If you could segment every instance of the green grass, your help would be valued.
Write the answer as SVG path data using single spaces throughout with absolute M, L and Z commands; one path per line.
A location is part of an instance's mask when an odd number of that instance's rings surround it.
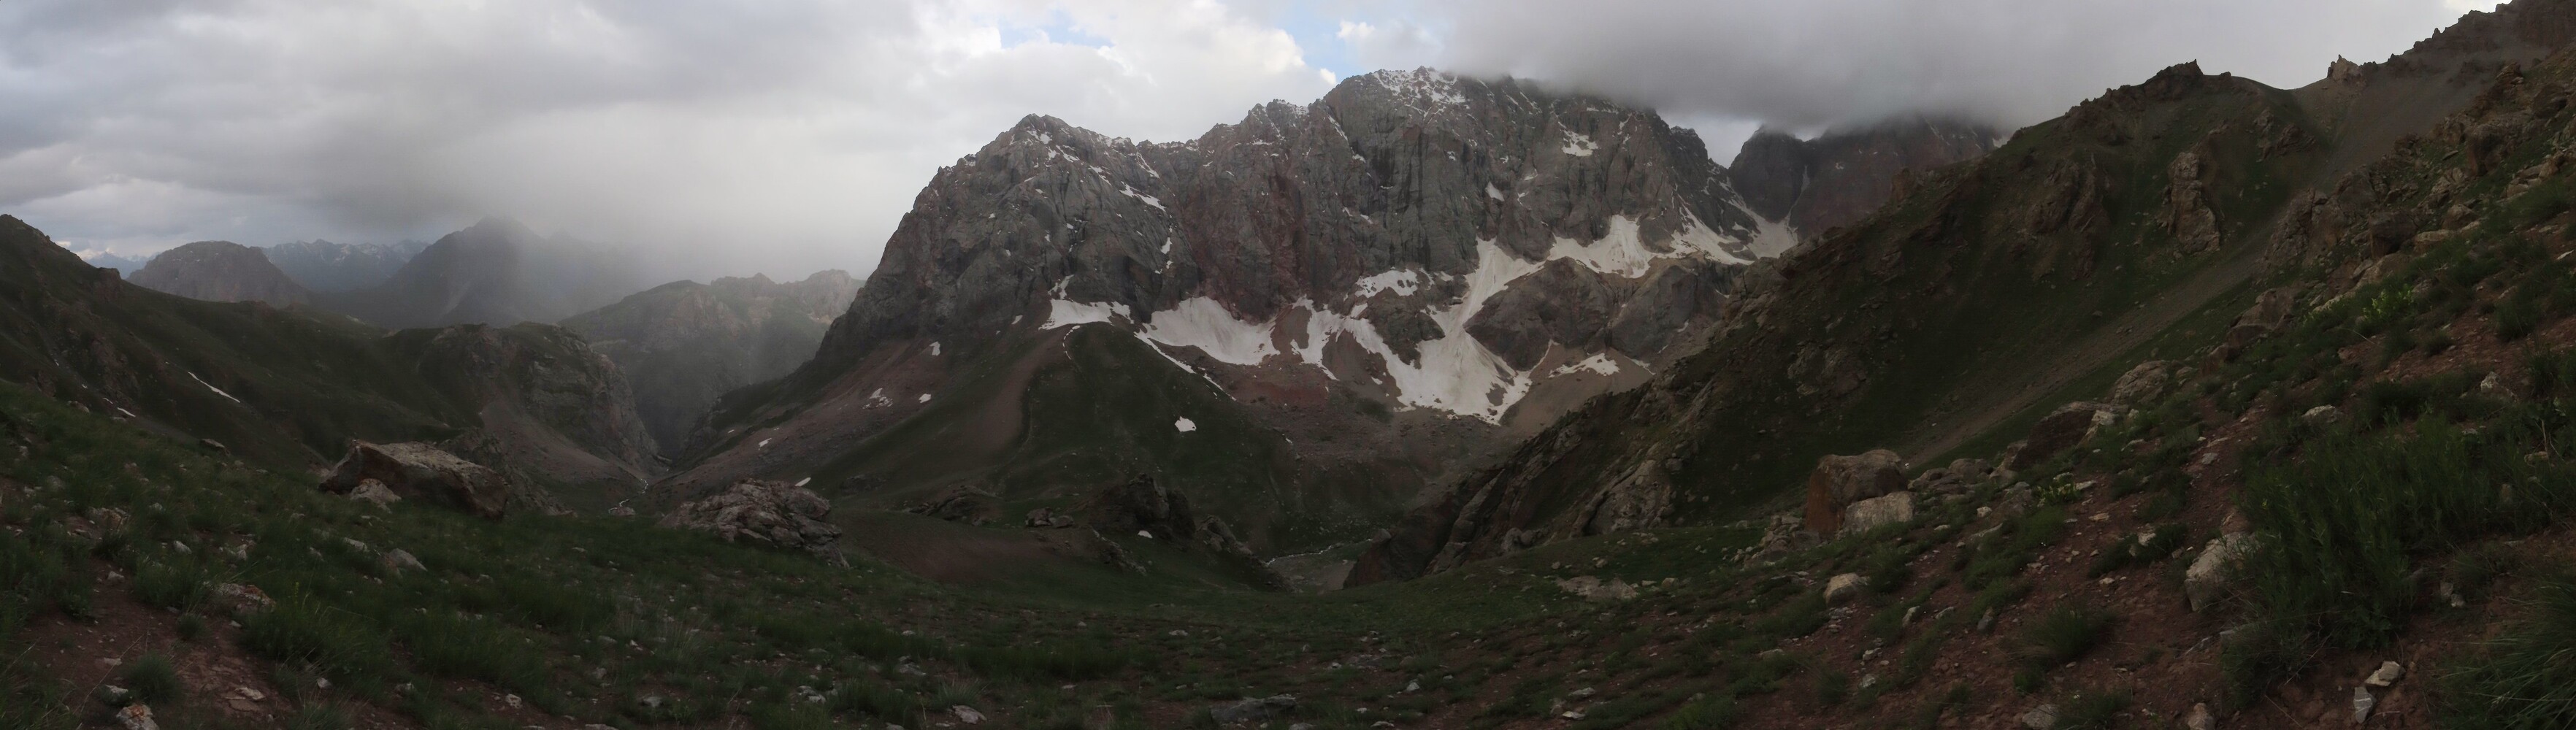
M 2026 668 L 2043 671 L 2069 663 L 2091 652 L 2103 642 L 2116 619 L 2116 615 L 2095 607 L 2075 605 L 2064 605 L 2050 610 L 2020 631 L 2011 647 L 2011 654 Z
M 153 654 L 135 660 L 123 668 L 120 674 L 122 679 L 139 700 L 157 706 L 164 706 L 179 699 L 184 688 L 173 664 L 165 655 Z
M 2576 654 L 2576 576 L 2560 572 L 2538 582 L 2524 606 L 2527 613 L 2496 635 L 2451 662 L 2439 678 L 2438 708 L 2447 727 L 2531 730 L 2576 726 L 2576 664 L 2568 660 Z

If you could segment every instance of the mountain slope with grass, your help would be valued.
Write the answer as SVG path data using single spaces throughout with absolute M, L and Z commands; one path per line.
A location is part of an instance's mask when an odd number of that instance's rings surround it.
M 199 300 L 225 302 L 257 301 L 280 307 L 306 303 L 311 293 L 272 264 L 262 250 L 222 241 L 205 241 L 183 245 L 160 254 L 128 278 L 131 282 L 159 291 Z
M 516 457 L 497 461 L 539 474 L 562 472 L 564 482 L 615 483 L 630 492 L 653 473 L 651 439 L 636 422 L 624 377 L 576 336 L 544 325 L 499 330 L 471 327 L 389 333 L 338 317 L 249 303 L 203 302 L 156 292 L 122 281 L 113 270 L 94 269 L 16 218 L 0 217 L 0 349 L 0 376 L 84 408 L 189 440 L 203 439 L 264 463 L 307 469 L 339 459 L 349 440 L 473 442 L 493 433 L 512 433 Z M 566 472 L 557 467 L 576 463 L 587 467 Z
M 634 386 L 638 410 L 658 443 L 668 451 L 678 451 L 717 398 L 726 392 L 787 375 L 811 357 L 833 319 L 847 309 L 860 283 L 841 270 L 816 273 L 801 282 L 774 282 L 764 276 L 718 279 L 711 283 L 674 282 L 627 297 L 617 303 L 565 319 L 559 324 L 585 337 L 595 349 L 617 362 Z
M 2467 16 L 2458 26 L 2385 63 L 2340 70 L 2317 88 L 2290 92 L 2181 65 L 2017 133 L 2009 143 L 1974 162 L 1919 179 L 1913 192 L 1860 223 L 1745 276 L 1709 346 L 1640 389 L 1602 398 L 1414 513 L 1361 563 L 1357 580 L 1403 578 L 1551 540 L 1673 521 L 1731 520 L 1794 495 L 1819 457 L 1891 446 L 1919 464 L 1990 455 L 2078 393 L 2098 393 L 2135 363 L 2192 351 L 2224 337 L 2228 317 L 2252 303 L 2257 277 L 2279 272 L 2271 239 L 2306 198 L 2357 167 L 2354 150 L 2380 149 L 2394 129 L 2381 113 L 2402 105 L 2424 134 L 2439 120 L 2407 105 L 2469 102 L 2504 64 L 2536 60 L 2575 35 L 2558 3 L 2535 3 Z M 2326 86 L 2391 91 L 2334 94 Z

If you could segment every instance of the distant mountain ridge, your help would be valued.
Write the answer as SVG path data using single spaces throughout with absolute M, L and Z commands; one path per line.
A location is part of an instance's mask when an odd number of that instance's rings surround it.
M 318 239 L 266 246 L 265 251 L 270 261 L 309 290 L 321 292 L 343 292 L 375 286 L 386 280 L 430 244 L 425 242 L 407 241 L 391 244 L 347 244 Z
M 605 305 L 653 285 L 639 265 L 602 247 L 567 238 L 542 236 L 516 221 L 488 219 L 429 244 L 381 283 L 361 289 L 316 294 L 316 305 L 393 329 L 473 323 L 506 326 L 524 322 L 552 322 Z
M 847 309 L 860 286 L 847 272 L 828 269 L 799 282 L 778 283 L 765 276 L 719 278 L 707 284 L 690 281 L 673 282 L 627 297 L 617 303 L 562 320 L 561 325 L 589 339 L 592 347 L 618 364 L 633 384 L 644 422 L 664 449 L 676 451 L 717 398 L 728 391 L 787 375 L 812 356 L 834 318 Z
M 222 241 L 203 241 L 188 244 L 163 252 L 140 270 L 131 273 L 127 278 L 134 283 L 160 291 L 199 300 L 222 302 L 257 301 L 281 307 L 306 303 L 312 297 L 309 291 L 275 266 L 260 249 Z

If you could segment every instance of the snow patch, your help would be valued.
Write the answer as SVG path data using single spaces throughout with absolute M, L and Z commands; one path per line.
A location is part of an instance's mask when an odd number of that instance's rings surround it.
M 1272 346 L 1271 325 L 1242 322 L 1214 299 L 1202 296 L 1180 301 L 1173 309 L 1154 313 L 1141 335 L 1150 341 L 1176 347 L 1197 347 L 1214 359 L 1234 365 L 1254 365 L 1278 351 Z
M 764 439 L 756 444 L 756 448 L 764 448 L 771 443 L 772 439 Z
M 1124 195 L 1138 200 L 1160 211 L 1168 212 L 1156 196 L 1142 194 L 1133 188 L 1122 183 L 1120 192 Z
M 1552 372 L 1553 376 L 1565 376 L 1581 371 L 1589 371 L 1603 375 L 1615 375 L 1621 368 L 1606 354 L 1595 354 L 1584 360 L 1559 367 Z
M 872 391 L 863 404 L 862 408 L 874 408 L 885 407 L 893 405 L 892 399 L 885 395 L 883 388 L 877 388 Z
M 1176 419 L 1175 427 L 1178 432 L 1187 433 L 1195 431 L 1197 428 L 1196 424 L 1190 419 L 1184 417 Z
M 927 403 L 932 399 L 932 395 L 927 393 L 919 395 L 916 401 L 918 403 Z
M 942 346 L 940 342 L 935 341 L 930 345 L 929 354 L 934 357 L 940 356 L 942 351 Z
M 1587 135 L 1571 132 L 1567 132 L 1568 139 L 1561 151 L 1569 155 L 1579 157 L 1589 157 L 1599 149 L 1599 145 Z
M 1488 197 L 1497 201 L 1502 201 L 1506 200 L 1499 189 L 1494 185 L 1489 182 L 1485 187 L 1485 192 Z
M 1112 317 L 1130 318 L 1127 306 L 1120 303 L 1095 303 L 1075 302 L 1063 299 L 1055 299 L 1050 301 L 1050 312 L 1046 321 L 1041 325 L 1041 329 L 1051 329 L 1087 323 L 1107 323 L 1112 321 Z
M 801 488 L 806 486 L 811 483 L 812 478 L 810 476 L 799 480 L 792 486 Z
M 1646 275 L 1658 261 L 1680 257 L 1695 256 L 1732 264 L 1750 263 L 1729 251 L 1727 247 L 1734 242 L 1699 223 L 1694 214 L 1687 217 L 1683 228 L 1668 241 L 1672 251 L 1656 251 L 1647 247 L 1642 237 L 1640 227 L 1635 219 L 1622 215 L 1609 219 L 1607 234 L 1593 242 L 1580 242 L 1567 238 L 1557 238 L 1548 255 L 1549 259 L 1570 259 L 1601 273 L 1634 279 Z
M 1358 298 L 1370 298 L 1382 291 L 1394 291 L 1401 296 L 1412 296 L 1418 291 L 1421 281 L 1419 273 L 1415 271 L 1398 269 L 1384 272 L 1359 279 L 1355 284 Z
M 1745 209 L 1746 214 L 1759 222 L 1752 239 L 1747 242 L 1748 253 L 1757 258 L 1773 258 L 1784 254 L 1799 243 L 1798 233 L 1785 220 L 1773 221 L 1751 214 L 1750 209 Z M 1737 206 L 1742 209 L 1740 202 Z
M 205 381 L 195 373 L 189 372 L 190 377 L 201 385 L 218 395 L 239 404 L 244 402 L 219 388 L 213 386 Z

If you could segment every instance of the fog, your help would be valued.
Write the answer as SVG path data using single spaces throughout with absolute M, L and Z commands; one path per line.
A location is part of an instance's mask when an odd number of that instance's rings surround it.
M 1266 99 L 1313 100 L 1344 74 L 1415 65 L 1533 78 L 1661 109 L 1680 123 L 1707 128 L 1721 162 L 1756 124 L 1809 130 L 1901 113 L 1953 113 L 2017 126 L 2181 60 L 2287 87 L 2310 82 L 2339 54 L 2369 61 L 2398 51 L 2470 8 L 2441 0 L 2110 1 L 2018 0 L 1542 1 L 1028 0 L 694 3 L 665 0 L 515 0 L 511 2 L 215 0 L 21 0 L 0 5 L 0 208 L 77 249 L 143 254 L 196 239 L 259 245 L 313 238 L 367 242 L 434 238 L 488 215 L 513 216 L 543 231 L 619 245 L 679 278 L 758 273 L 793 279 L 822 268 L 871 270 L 889 233 L 929 175 L 1034 111 L 1115 135 L 1157 140 L 1188 139 Z

